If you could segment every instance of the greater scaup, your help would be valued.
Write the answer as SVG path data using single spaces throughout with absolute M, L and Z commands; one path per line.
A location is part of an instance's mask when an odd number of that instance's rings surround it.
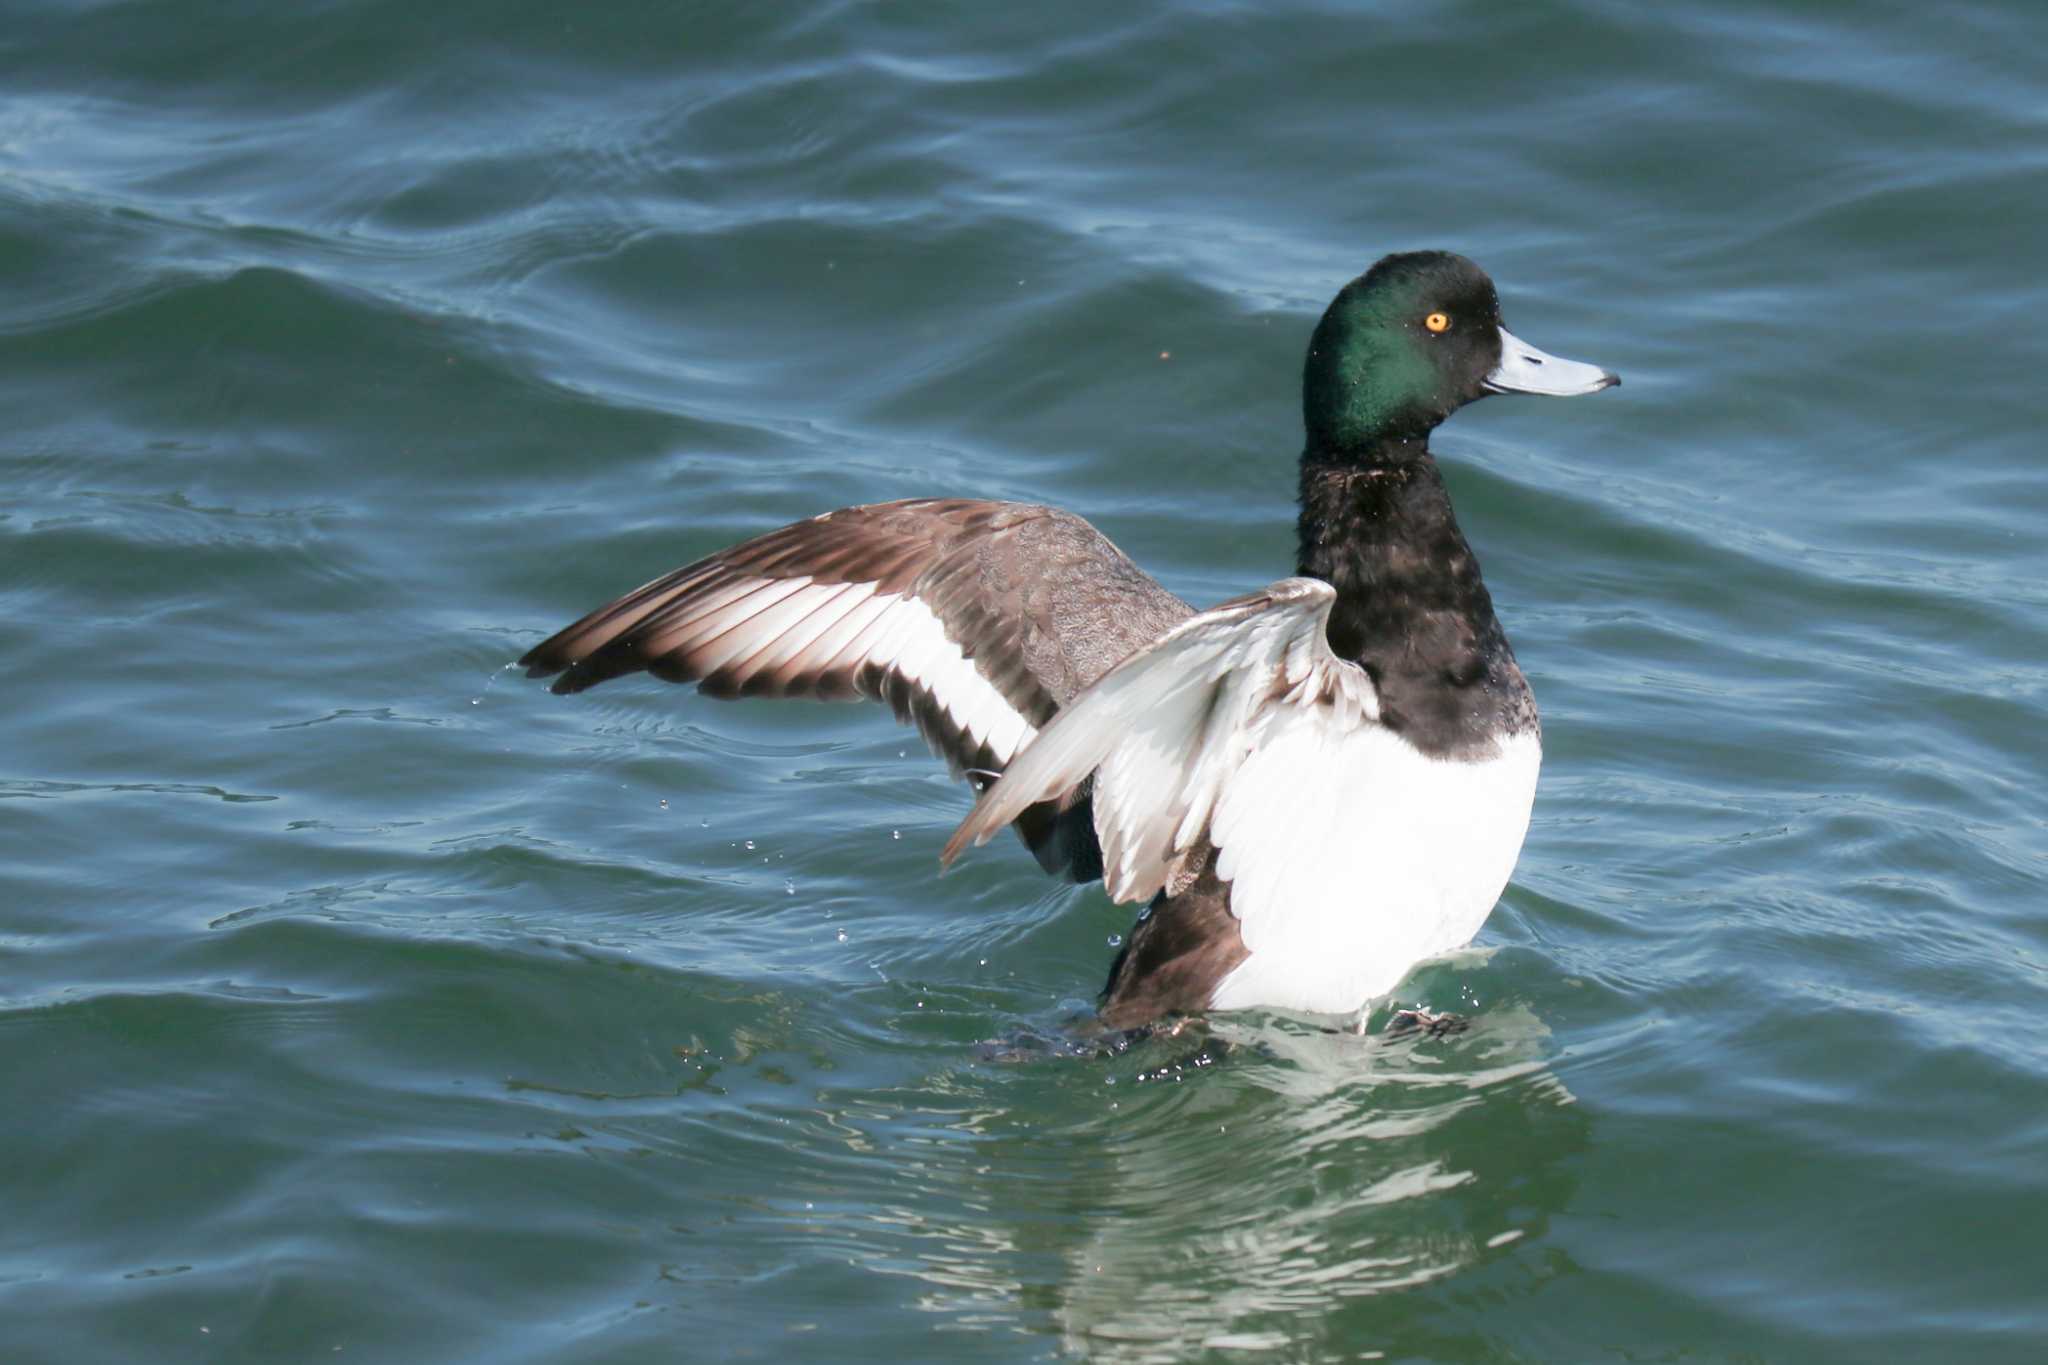
M 1110 1027 L 1134 1027 L 1166 1014 L 1261 1006 L 1346 1014 L 1393 988 L 1415 963 L 1469 942 L 1504 889 L 1527 829 L 1540 759 L 1538 708 L 1499 623 L 1427 442 L 1453 410 L 1489 393 L 1587 394 L 1620 382 L 1611 372 L 1541 353 L 1504 330 L 1494 284 L 1473 262 L 1447 252 L 1390 254 L 1341 290 L 1315 329 L 1305 365 L 1297 575 L 1199 613 L 1155 582 L 1083 519 L 1047 506 L 960 499 L 922 499 L 842 509 L 768 533 L 672 572 L 589 614 L 529 651 L 520 662 L 567 694 L 640 669 L 715 695 L 884 699 L 981 793 L 941 860 L 1013 823 L 1046 870 L 1104 883 L 1113 900 L 1146 904 L 1111 968 L 1099 1014 Z

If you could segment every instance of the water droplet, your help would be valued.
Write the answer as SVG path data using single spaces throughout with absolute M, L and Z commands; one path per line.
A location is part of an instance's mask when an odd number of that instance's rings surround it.
M 1112 948 L 1118 948 L 1122 946 L 1123 938 L 1122 934 L 1112 933 L 1107 938 L 1108 946 Z
M 749 851 L 753 851 L 755 848 L 755 842 L 750 839 L 744 842 L 744 848 Z

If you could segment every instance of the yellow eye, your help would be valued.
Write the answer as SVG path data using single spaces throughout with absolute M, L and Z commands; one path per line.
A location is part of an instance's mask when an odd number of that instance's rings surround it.
M 1432 333 L 1442 333 L 1448 329 L 1451 321 L 1448 315 L 1442 312 L 1433 312 L 1424 319 L 1424 326 Z

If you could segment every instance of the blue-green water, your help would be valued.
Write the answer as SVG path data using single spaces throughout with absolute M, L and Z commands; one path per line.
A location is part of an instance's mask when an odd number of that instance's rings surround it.
M 1101 7 L 89 4 L 0 3 L 0 876 L 0 1359 L 10 1362 L 875 1360 L 2037 1361 L 2048 1357 L 2047 510 L 2040 414 L 2048 361 L 2048 12 L 2032 6 L 1194 5 L 1106 19 Z M 977 1041 L 1056 1024 L 1095 990 L 1127 912 L 1046 880 L 1008 840 L 933 876 L 966 795 L 878 708 L 715 703 L 641 679 L 561 700 L 504 667 L 543 634 L 624 587 L 732 540 L 835 505 L 926 493 L 1045 499 L 1084 513 L 1184 597 L 1213 602 L 1290 570 L 1300 352 L 1327 296 L 1386 249 L 1461 249 L 1493 271 L 1521 336 L 1627 376 L 1597 400 L 1482 403 L 1438 436 L 1455 496 L 1546 716 L 1546 774 L 1517 878 L 1472 952 L 1418 970 L 1399 997 L 1470 1014 L 1469 1034 L 1400 1044 L 1265 1015 L 1219 1018 L 1216 1065 L 1159 1042 L 1112 1061 L 988 1063 Z

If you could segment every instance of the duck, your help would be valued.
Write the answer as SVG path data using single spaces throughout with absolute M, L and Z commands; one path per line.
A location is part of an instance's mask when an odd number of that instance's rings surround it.
M 1446 250 L 1387 254 L 1335 294 L 1309 339 L 1304 370 L 1294 574 L 1201 611 L 1161 586 L 1083 518 L 1050 506 L 947 496 L 845 507 L 768 532 L 665 574 L 590 612 L 529 650 L 518 663 L 566 695 L 639 671 L 713 696 L 880 700 L 916 729 L 977 797 L 940 854 L 942 867 L 1009 826 L 1048 873 L 1102 885 L 1113 902 L 1141 907 L 1098 996 L 1097 1019 L 1113 1030 L 1251 1008 L 1360 1018 L 1420 963 L 1469 944 L 1505 890 L 1528 830 L 1541 760 L 1540 713 L 1451 504 L 1429 437 L 1456 410 L 1489 395 L 1583 396 L 1620 384 L 1614 372 L 1540 351 L 1506 329 L 1495 284 L 1473 261 Z

